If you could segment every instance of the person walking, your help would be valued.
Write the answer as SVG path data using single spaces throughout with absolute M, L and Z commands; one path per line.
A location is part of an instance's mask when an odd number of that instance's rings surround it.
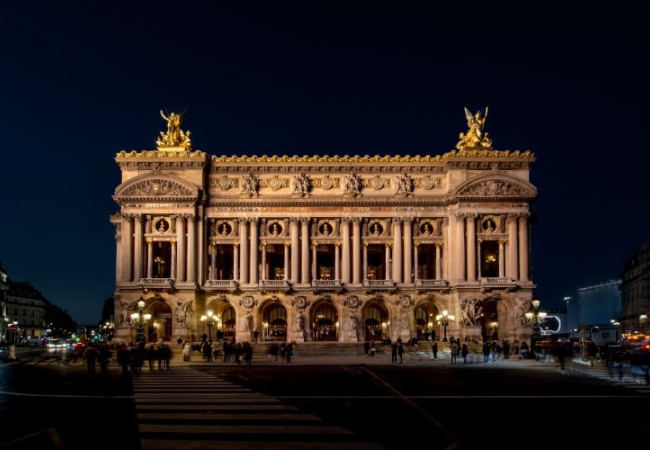
M 391 363 L 397 363 L 397 342 L 393 342 L 391 345 Z
M 456 364 L 459 351 L 458 344 L 456 340 L 452 340 L 450 348 L 451 352 L 451 362 L 452 364 Z
M 97 349 L 94 343 L 90 342 L 86 347 L 84 351 L 83 358 L 86 362 L 87 368 L 87 374 L 89 378 L 95 377 L 95 370 L 98 353 Z
M 438 353 L 438 347 L 437 342 L 433 342 L 432 347 L 432 351 L 433 359 L 437 359 Z
M 401 338 L 398 338 L 397 341 L 397 351 L 400 361 L 399 363 L 401 364 L 403 363 L 403 359 L 404 347 Z
M 486 341 L 484 341 L 482 346 L 483 360 L 486 364 L 487 363 L 489 362 L 490 352 L 491 351 L 490 344 Z
M 464 364 L 468 363 L 467 358 L 469 353 L 469 349 L 466 343 L 463 343 L 462 346 L 461 351 L 461 355 L 463 359 Z

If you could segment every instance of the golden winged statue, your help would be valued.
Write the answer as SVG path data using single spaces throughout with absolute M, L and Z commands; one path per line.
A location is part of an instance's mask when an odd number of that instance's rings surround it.
M 456 146 L 457 150 L 464 150 L 470 148 L 492 148 L 492 142 L 483 130 L 488 111 L 488 107 L 484 108 L 484 113 L 480 110 L 473 114 L 466 107 L 464 108 L 467 121 L 468 129 L 467 133 L 460 133 L 460 139 Z
M 172 112 L 167 115 L 162 109 L 160 112 L 162 118 L 167 121 L 167 132 L 160 132 L 160 137 L 156 142 L 159 148 L 166 147 L 182 147 L 187 150 L 191 149 L 190 131 L 185 132 L 180 127 L 182 119 L 186 112 L 178 113 Z

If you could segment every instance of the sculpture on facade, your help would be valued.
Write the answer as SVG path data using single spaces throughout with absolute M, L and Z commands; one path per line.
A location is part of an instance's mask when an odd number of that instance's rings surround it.
M 156 142 L 159 147 L 176 147 L 180 146 L 189 149 L 191 146 L 190 133 L 189 131 L 185 132 L 180 127 L 182 119 L 185 113 L 177 113 L 171 112 L 168 117 L 161 109 L 160 114 L 163 119 L 167 121 L 167 132 L 160 132 L 160 137 Z
M 412 192 L 413 188 L 413 183 L 409 175 L 404 172 L 402 172 L 395 176 L 395 191 L 398 193 L 403 193 L 407 194 Z
M 304 312 L 301 311 L 298 315 L 298 329 L 300 330 L 304 330 L 305 324 L 305 317 Z
M 487 133 L 482 132 L 488 112 L 487 106 L 482 114 L 480 110 L 473 114 L 465 107 L 465 113 L 467 121 L 468 129 L 466 133 L 460 133 L 459 137 L 460 139 L 456 146 L 457 150 L 463 150 L 467 148 L 472 148 L 476 147 L 485 148 L 492 148 L 492 141 L 487 137 Z
M 292 193 L 308 194 L 309 190 L 309 181 L 306 175 L 302 173 L 293 175 L 291 180 L 290 187 Z
M 247 194 L 253 196 L 257 194 L 259 182 L 256 176 L 252 173 L 248 173 L 242 177 L 242 193 Z
M 247 311 L 245 317 L 244 315 L 243 322 L 244 330 L 250 331 L 252 328 L 252 321 L 253 319 L 251 314 L 250 311 Z
M 187 322 L 188 318 L 192 314 L 192 310 L 191 301 L 188 301 L 184 303 L 179 301 L 177 304 L 177 322 L 180 324 Z
M 345 175 L 344 179 L 343 188 L 345 194 L 351 194 L 355 195 L 360 193 L 360 181 L 357 175 L 353 173 Z

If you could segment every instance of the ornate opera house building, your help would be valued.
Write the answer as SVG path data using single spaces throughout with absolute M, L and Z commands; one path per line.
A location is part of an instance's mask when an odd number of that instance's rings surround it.
M 120 211 L 111 216 L 116 238 L 116 338 L 127 342 L 137 339 L 198 340 L 205 336 L 251 342 L 256 334 L 260 341 L 335 341 L 340 343 L 417 338 L 443 340 L 449 336 L 476 339 L 529 339 L 533 331 L 524 314 L 532 309 L 530 205 L 538 193 L 528 178 L 535 155 L 529 151 L 496 151 L 483 128 L 488 108 L 473 115 L 466 109 L 467 127 L 455 149 L 439 156 L 213 156 L 193 150 L 189 132 L 181 129 L 182 114 L 163 114 L 168 130 L 160 132 L 156 150 L 120 151 L 115 158 L 123 176 L 113 195 Z

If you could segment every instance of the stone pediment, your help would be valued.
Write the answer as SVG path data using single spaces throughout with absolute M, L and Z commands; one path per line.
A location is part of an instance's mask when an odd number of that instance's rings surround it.
M 488 175 L 469 180 L 459 186 L 456 191 L 455 197 L 464 199 L 471 198 L 521 198 L 532 199 L 537 196 L 537 190 L 533 185 L 523 180 L 506 175 Z
M 199 197 L 199 189 L 189 182 L 173 176 L 161 175 L 147 175 L 134 178 L 124 183 L 117 188 L 113 197 L 115 201 L 121 204 L 131 203 L 135 201 L 166 201 L 176 203 L 195 202 Z

